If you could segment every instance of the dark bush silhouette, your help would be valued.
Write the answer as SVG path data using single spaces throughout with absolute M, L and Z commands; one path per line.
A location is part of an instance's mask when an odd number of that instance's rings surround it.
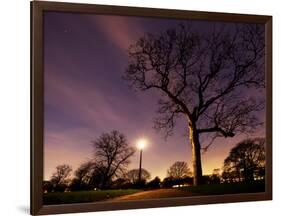
M 162 183 L 162 187 L 167 188 L 171 188 L 174 184 L 174 179 L 170 177 L 167 177 L 163 179 Z
M 130 179 L 123 178 L 119 178 L 115 180 L 112 183 L 111 188 L 114 189 L 125 189 L 134 188 L 133 184 L 128 180 Z
M 214 169 L 212 175 L 211 174 L 209 183 L 212 184 L 219 184 L 221 180 L 220 169 Z
M 43 192 L 46 193 L 52 192 L 54 189 L 52 183 L 49 181 L 43 181 Z
M 163 179 L 162 183 L 162 187 L 165 188 L 170 188 L 176 185 L 193 185 L 193 179 L 192 177 L 188 177 L 177 179 L 171 177 L 167 177 Z
M 146 184 L 146 187 L 149 189 L 157 189 L 161 187 L 161 180 L 157 175 L 155 178 Z

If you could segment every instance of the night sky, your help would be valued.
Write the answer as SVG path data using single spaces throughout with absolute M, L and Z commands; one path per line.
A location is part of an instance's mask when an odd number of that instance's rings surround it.
M 151 173 L 152 177 L 159 176 L 162 180 L 166 175 L 167 169 L 176 161 L 186 161 L 191 169 L 191 150 L 186 133 L 187 128 L 184 122 L 178 121 L 173 136 L 165 140 L 163 133 L 156 132 L 152 127 L 159 96 L 158 92 L 136 92 L 129 88 L 127 82 L 121 78 L 128 63 L 127 48 L 145 33 L 158 33 L 167 29 L 189 21 L 133 17 L 95 15 L 85 14 L 45 12 L 44 21 L 44 74 L 45 78 L 44 115 L 44 179 L 48 179 L 54 171 L 57 165 L 67 163 L 75 169 L 93 155 L 93 149 L 90 143 L 104 132 L 109 132 L 116 129 L 123 133 L 127 136 L 130 145 L 136 145 L 138 138 L 145 138 L 149 141 L 143 153 L 143 167 Z M 241 135 L 233 138 L 223 139 L 217 139 L 208 151 L 202 155 L 203 174 L 210 174 L 214 168 L 221 168 L 230 149 L 247 135 Z M 199 31 L 206 31 L 215 24 L 211 22 L 194 21 L 195 27 Z M 139 156 L 138 151 L 131 159 L 129 169 L 138 168 Z M 266 130 L 262 128 L 251 136 L 264 136 Z M 259 117 L 265 120 L 265 112 L 261 111 Z

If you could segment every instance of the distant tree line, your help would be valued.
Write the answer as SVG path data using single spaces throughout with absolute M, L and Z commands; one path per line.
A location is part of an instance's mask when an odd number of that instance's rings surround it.
M 117 131 L 110 131 L 112 132 L 102 134 L 99 138 L 92 142 L 94 150 L 94 157 L 83 163 L 73 172 L 72 167 L 67 164 L 58 165 L 55 171 L 52 175 L 49 181 L 43 181 L 43 188 L 44 192 L 57 192 L 87 190 L 115 189 L 141 188 L 146 189 L 169 188 L 187 186 L 193 185 L 193 174 L 185 161 L 177 161 L 170 166 L 167 171 L 167 177 L 162 180 L 157 176 L 152 180 L 150 172 L 145 169 L 141 169 L 141 179 L 139 179 L 139 169 L 126 170 L 130 162 L 130 157 L 135 153 L 135 149 L 130 147 L 125 136 L 121 133 Z M 204 184 L 214 184 L 240 182 L 251 182 L 259 180 L 264 180 L 265 174 L 265 138 L 256 138 L 254 139 L 247 139 L 237 144 L 230 152 L 228 156 L 224 161 L 223 169 L 214 169 L 212 174 L 203 176 L 202 180 Z

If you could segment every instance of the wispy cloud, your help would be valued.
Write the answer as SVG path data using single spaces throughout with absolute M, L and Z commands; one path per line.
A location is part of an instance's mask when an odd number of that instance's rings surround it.
M 60 73 L 52 73 L 50 72 L 46 78 L 45 81 L 47 87 L 46 92 L 46 104 L 49 105 L 54 106 L 63 113 L 66 113 L 74 119 L 78 119 L 82 120 L 89 125 L 93 124 L 102 126 L 103 125 L 108 125 L 108 122 L 123 122 L 123 118 L 117 115 L 112 104 L 105 97 L 104 93 L 95 88 L 94 83 L 91 88 L 79 83 L 79 81 L 75 80 L 68 79 L 67 77 L 62 77 L 58 75 Z
M 89 18 L 94 24 L 98 26 L 100 31 L 103 32 L 106 37 L 118 48 L 123 51 L 126 51 L 130 45 L 136 41 L 143 33 L 143 30 L 141 24 L 135 20 L 132 23 L 127 17 L 119 16 L 98 15 L 94 17 L 93 16 L 89 16 Z

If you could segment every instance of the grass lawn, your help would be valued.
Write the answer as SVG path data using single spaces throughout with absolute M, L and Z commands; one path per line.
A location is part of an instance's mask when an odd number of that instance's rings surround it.
M 43 195 L 43 204 L 46 205 L 59 204 L 80 203 L 90 202 L 103 201 L 112 198 L 125 195 L 132 194 L 138 192 L 142 191 L 141 190 L 133 189 L 121 189 L 119 190 L 109 190 L 91 191 L 87 191 L 67 192 L 60 192 L 48 193 Z
M 181 190 L 192 193 L 200 195 L 217 195 L 230 194 L 243 193 L 247 193 L 264 192 L 265 190 L 265 183 L 263 182 L 257 182 L 253 183 L 248 183 L 250 184 L 245 183 L 241 183 L 223 184 L 213 184 L 197 186 L 192 186 L 179 188 L 179 190 Z

